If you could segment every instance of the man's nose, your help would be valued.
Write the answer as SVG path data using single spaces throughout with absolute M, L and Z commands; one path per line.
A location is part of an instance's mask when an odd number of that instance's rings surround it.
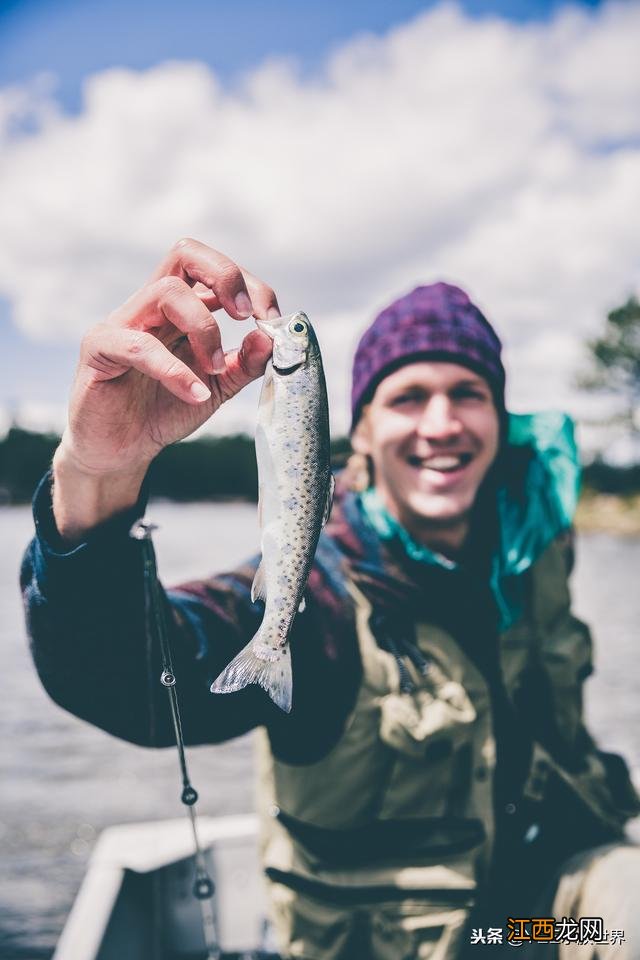
M 423 437 L 430 440 L 447 440 L 457 437 L 463 429 L 462 425 L 456 414 L 454 406 L 449 397 L 442 395 L 432 395 L 424 405 L 417 426 L 418 432 Z

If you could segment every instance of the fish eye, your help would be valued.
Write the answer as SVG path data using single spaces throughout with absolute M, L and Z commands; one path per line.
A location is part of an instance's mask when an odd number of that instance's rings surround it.
M 303 321 L 299 319 L 291 321 L 289 325 L 289 330 L 292 334 L 301 335 L 307 333 L 307 324 Z

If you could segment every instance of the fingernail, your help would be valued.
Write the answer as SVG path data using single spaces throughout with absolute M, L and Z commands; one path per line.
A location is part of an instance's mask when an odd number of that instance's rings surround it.
M 237 312 L 244 317 L 248 317 L 251 316 L 253 309 L 249 296 L 243 290 L 236 295 L 235 302 Z
M 277 307 L 270 307 L 267 312 L 266 316 L 267 320 L 272 320 L 280 318 L 281 314 Z
M 226 369 L 226 363 L 224 350 L 221 348 L 217 348 L 214 352 L 212 358 L 212 367 L 215 374 L 223 373 Z
M 207 400 L 211 395 L 210 391 L 201 381 L 195 381 L 191 386 L 191 393 L 194 398 L 200 402 Z

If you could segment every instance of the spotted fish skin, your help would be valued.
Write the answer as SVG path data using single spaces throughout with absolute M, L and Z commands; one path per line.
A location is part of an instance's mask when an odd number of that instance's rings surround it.
M 218 677 L 211 687 L 212 692 L 231 692 L 252 683 L 259 683 L 283 710 L 290 711 L 292 702 L 292 684 L 289 636 L 294 619 L 300 608 L 322 527 L 329 513 L 333 489 L 330 461 L 329 419 L 326 387 L 319 345 L 314 330 L 305 314 L 296 314 L 257 324 L 274 339 L 273 357 L 267 364 L 259 407 L 256 434 L 256 452 L 260 485 L 259 505 L 262 557 L 252 588 L 252 599 L 264 598 L 265 610 L 263 620 L 255 636 Z

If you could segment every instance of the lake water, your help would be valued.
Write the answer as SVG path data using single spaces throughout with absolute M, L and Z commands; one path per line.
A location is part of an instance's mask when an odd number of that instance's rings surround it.
M 17 582 L 19 559 L 32 531 L 28 508 L 0 509 L 0 529 L 4 546 L 0 563 L 2 675 L 0 698 L 1 749 L 0 760 L 0 959 L 5 960 L 36 960 L 50 956 L 80 882 L 96 836 L 104 827 L 120 822 L 184 816 L 175 750 L 152 751 L 126 744 L 74 718 L 49 701 L 38 682 L 28 654 Z M 640 777 L 640 671 L 636 649 L 640 602 L 637 580 L 640 563 L 640 541 L 594 534 L 580 539 L 573 583 L 576 613 L 592 625 L 596 641 L 596 674 L 588 681 L 586 707 L 590 726 L 602 746 L 622 752 Z M 160 573 L 166 585 L 227 568 L 255 552 L 257 543 L 256 507 L 238 504 L 179 505 L 159 503 L 148 513 L 160 526 L 156 539 Z M 210 815 L 247 812 L 254 809 L 250 735 L 221 746 L 190 749 L 191 777 L 200 794 L 199 812 Z

